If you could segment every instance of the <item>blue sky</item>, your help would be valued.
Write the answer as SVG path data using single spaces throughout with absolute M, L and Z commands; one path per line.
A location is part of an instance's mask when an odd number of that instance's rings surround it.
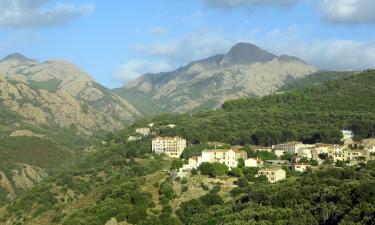
M 16 52 L 41 61 L 52 59 L 63 59 L 74 63 L 83 69 L 99 82 L 109 87 L 118 87 L 144 73 L 172 70 L 189 62 L 220 53 L 224 53 L 237 42 L 251 42 L 277 54 L 288 54 L 297 56 L 322 69 L 338 70 L 353 69 L 363 69 L 375 67 L 375 15 L 372 11 L 375 7 L 375 1 L 371 0 L 192 0 L 155 0 L 121 1 L 77 0 L 0 0 L 0 57 Z

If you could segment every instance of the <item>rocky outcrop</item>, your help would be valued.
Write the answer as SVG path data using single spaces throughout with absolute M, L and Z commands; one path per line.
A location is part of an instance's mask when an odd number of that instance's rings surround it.
M 33 166 L 26 164 L 19 164 L 19 168 L 12 171 L 12 178 L 16 187 L 16 188 L 20 189 L 25 190 L 32 187 L 37 183 L 47 176 L 47 173 L 42 169 L 38 167 Z
M 159 108 L 174 112 L 184 112 L 193 110 L 199 108 L 211 108 L 220 107 L 223 102 L 229 99 L 233 99 L 251 96 L 264 96 L 276 91 L 288 80 L 306 76 L 318 70 L 316 68 L 295 57 L 283 55 L 284 56 L 277 56 L 251 44 L 240 43 L 235 46 L 225 55 L 217 55 L 200 61 L 194 62 L 173 72 L 154 74 L 147 74 L 131 82 L 124 87 L 125 93 L 131 93 L 142 94 L 149 97 Z

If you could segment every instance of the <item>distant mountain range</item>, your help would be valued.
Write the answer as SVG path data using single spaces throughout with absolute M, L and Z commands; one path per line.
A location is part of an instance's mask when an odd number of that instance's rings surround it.
M 273 93 L 289 81 L 299 78 L 304 77 L 317 71 L 317 68 L 295 57 L 286 55 L 278 56 L 249 43 L 239 43 L 231 48 L 227 54 L 216 55 L 199 61 L 193 62 L 188 65 L 171 72 L 167 72 L 152 74 L 146 74 L 131 82 L 124 87 L 114 91 L 124 97 L 130 102 L 140 111 L 146 114 L 156 114 L 162 112 L 170 112 L 175 113 L 191 111 L 197 111 L 203 109 L 217 108 L 226 100 L 252 96 L 264 96 Z

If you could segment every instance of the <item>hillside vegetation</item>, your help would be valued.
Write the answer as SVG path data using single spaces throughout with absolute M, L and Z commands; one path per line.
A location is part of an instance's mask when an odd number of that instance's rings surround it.
M 145 224 L 165 225 L 188 224 L 206 225 L 221 224 L 252 224 L 256 225 L 271 224 L 287 225 L 324 224 L 342 225 L 357 224 L 371 224 L 375 219 L 375 188 L 374 162 L 351 168 L 334 168 L 326 167 L 300 174 L 287 171 L 288 180 L 275 184 L 270 184 L 254 178 L 255 171 L 244 169 L 242 173 L 219 174 L 216 179 L 201 175 L 195 175 L 188 180 L 172 181 L 165 171 L 181 163 L 151 154 L 151 139 L 147 138 L 132 142 L 127 141 L 127 137 L 134 132 L 134 128 L 146 126 L 150 123 L 154 123 L 152 128 L 156 135 L 180 135 L 188 139 L 191 144 L 204 144 L 209 140 L 244 144 L 251 143 L 267 145 L 284 141 L 297 139 L 309 142 L 340 142 L 340 129 L 349 127 L 353 129 L 357 138 L 361 138 L 374 136 L 374 97 L 375 72 L 370 70 L 343 79 L 325 82 L 323 85 L 266 97 L 237 100 L 226 102 L 221 110 L 213 110 L 194 114 L 166 115 L 143 119 L 137 122 L 127 129 L 107 135 L 107 144 L 98 146 L 80 162 L 69 169 L 62 171 L 21 195 L 11 204 L 0 210 L 1 224 L 45 225 L 49 224 L 70 225 L 103 225 L 113 217 L 122 224 Z M 188 154 L 202 150 L 199 146 L 190 146 Z M 167 128 L 167 124 L 176 124 L 175 128 Z
M 349 128 L 355 131 L 358 138 L 374 137 L 375 101 L 375 88 L 375 71 L 370 70 L 340 80 L 328 81 L 321 85 L 268 96 L 261 98 L 249 98 L 228 101 L 223 104 L 223 109 L 219 110 L 204 111 L 194 114 L 170 115 L 163 115 L 138 121 L 134 126 L 144 126 L 149 123 L 153 122 L 157 125 L 161 126 L 172 123 L 176 125 L 175 129 L 162 128 L 158 131 L 163 135 L 180 135 L 185 137 L 193 143 L 200 143 L 208 141 L 223 141 L 234 144 L 247 144 L 270 145 L 290 140 L 300 140 L 306 142 L 318 142 L 339 143 L 341 138 L 340 129 Z

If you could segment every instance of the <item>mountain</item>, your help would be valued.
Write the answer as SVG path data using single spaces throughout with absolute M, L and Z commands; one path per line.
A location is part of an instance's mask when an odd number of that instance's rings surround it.
M 132 103 L 142 112 L 148 114 L 163 112 L 178 112 L 196 111 L 200 109 L 218 108 L 226 100 L 252 96 L 265 96 L 277 90 L 289 80 L 305 76 L 312 73 L 317 72 L 316 68 L 295 57 L 283 55 L 277 56 L 262 49 L 252 44 L 244 43 L 239 43 L 230 49 L 227 54 L 218 55 L 202 60 L 194 62 L 173 72 L 160 73 L 156 74 L 147 74 L 131 82 L 121 89 L 114 90 L 120 95 L 126 98 Z
M 71 63 L 63 61 L 48 61 L 40 63 L 35 60 L 29 59 L 19 54 L 13 54 L 0 61 L 0 75 L 3 75 L 1 84 L 2 88 L 0 98 L 2 106 L 24 117 L 30 123 L 42 125 L 55 126 L 64 128 L 75 127 L 82 133 L 89 134 L 93 131 L 102 129 L 107 130 L 120 129 L 135 120 L 140 114 L 133 106 L 126 101 L 94 81 L 83 71 Z
M 324 164 L 300 174 L 285 167 L 288 178 L 284 181 L 271 184 L 254 177 L 257 172 L 256 168 L 235 169 L 223 177 L 209 177 L 198 173 L 186 179 L 174 180 L 165 172 L 172 167 L 184 163 L 151 154 L 151 136 L 131 143 L 126 138 L 137 128 L 153 122 L 152 132 L 156 135 L 177 135 L 187 138 L 188 142 L 196 144 L 187 148 L 195 155 L 205 148 L 208 141 L 219 141 L 234 144 L 257 144 L 266 145 L 292 140 L 335 143 L 341 137 L 340 129 L 352 127 L 356 138 L 374 137 L 375 105 L 375 71 L 370 70 L 340 79 L 324 82 L 319 85 L 258 98 L 247 98 L 229 101 L 224 104 L 222 110 L 210 110 L 202 112 L 159 116 L 143 118 L 128 128 L 116 133 L 107 145 L 96 146 L 91 154 L 74 166 L 43 182 L 19 196 L 10 204 L 0 209 L 0 223 L 4 224 L 47 225 L 52 224 L 69 225 L 138 224 L 154 224 L 158 225 L 179 224 L 358 224 L 370 224 L 374 219 L 374 198 L 375 188 L 374 161 L 352 167 L 343 166 L 339 167 Z M 174 129 L 164 126 L 171 123 L 175 123 Z M 272 156 L 264 153 L 263 157 Z M 255 154 L 249 148 L 244 148 Z
M 13 198 L 18 194 L 34 185 L 60 167 L 69 165 L 82 156 L 84 147 L 103 140 L 106 132 L 121 129 L 129 125 L 141 115 L 134 107 L 125 100 L 92 80 L 87 74 L 73 64 L 63 61 L 49 61 L 40 63 L 36 60 L 30 59 L 20 54 L 13 54 L 0 61 L 0 205 Z

